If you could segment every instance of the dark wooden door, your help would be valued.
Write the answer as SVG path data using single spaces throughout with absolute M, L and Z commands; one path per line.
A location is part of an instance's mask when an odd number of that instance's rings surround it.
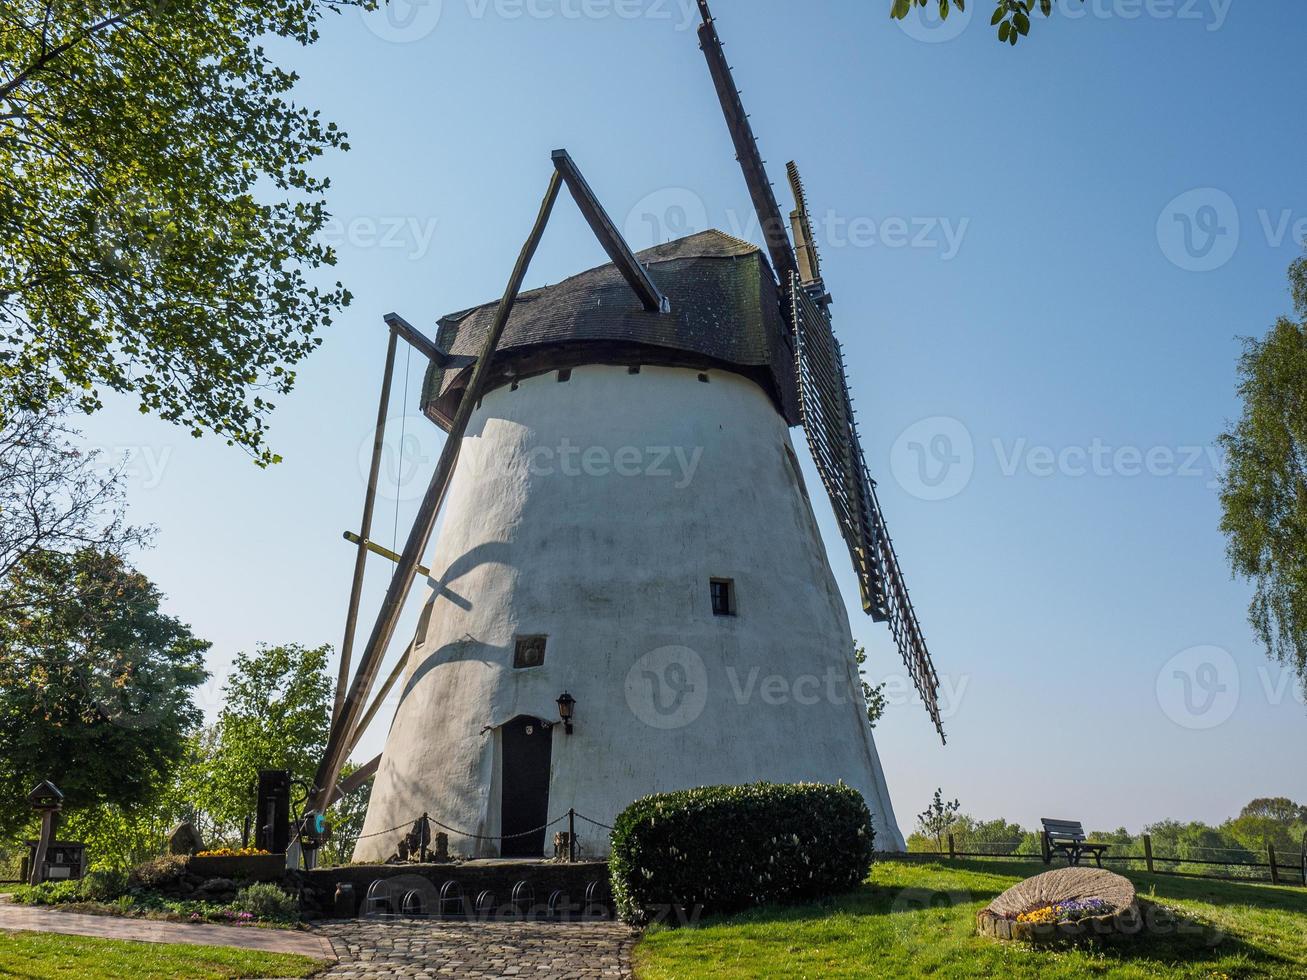
M 501 845 L 501 855 L 505 857 L 542 857 L 544 852 L 546 830 L 540 829 L 549 821 L 548 808 L 552 737 L 552 732 L 536 718 L 517 717 L 502 727 L 503 777 L 501 783 L 501 832 L 505 837 Z M 523 836 L 514 836 L 528 831 L 536 831 Z

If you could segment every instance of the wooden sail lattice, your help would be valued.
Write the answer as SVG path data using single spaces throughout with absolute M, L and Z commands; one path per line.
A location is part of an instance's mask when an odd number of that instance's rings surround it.
M 941 738 L 945 738 L 938 706 L 938 678 L 905 583 L 898 557 L 888 532 L 860 442 L 841 349 L 825 306 L 818 302 L 811 285 L 804 286 L 796 273 L 789 282 L 801 416 L 813 459 L 828 494 L 857 575 L 864 609 L 877 622 L 886 622 L 906 668 Z

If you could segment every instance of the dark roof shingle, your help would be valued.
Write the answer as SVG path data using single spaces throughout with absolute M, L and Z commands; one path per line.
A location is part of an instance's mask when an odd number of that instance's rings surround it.
M 520 293 L 496 351 L 494 385 L 518 375 L 587 363 L 622 363 L 636 359 L 641 363 L 702 364 L 736 371 L 762 383 L 789 424 L 798 424 L 798 410 L 791 347 L 773 273 L 758 247 L 712 229 L 637 253 L 672 306 L 669 314 L 646 311 L 612 263 L 597 267 L 553 285 Z M 436 343 L 451 354 L 476 356 L 480 351 L 499 305 L 497 301 L 441 318 Z M 436 420 L 448 421 L 471 372 L 469 368 L 443 370 L 432 366 L 424 384 L 423 409 Z

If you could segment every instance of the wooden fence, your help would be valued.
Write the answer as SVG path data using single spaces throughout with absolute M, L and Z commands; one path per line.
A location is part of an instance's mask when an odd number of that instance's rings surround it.
M 1114 854 L 1109 851 L 1102 856 L 1103 865 L 1181 877 L 1202 878 L 1301 886 L 1307 885 L 1307 853 L 1287 855 L 1267 844 L 1265 862 L 1229 859 L 1205 859 L 1154 854 L 1151 835 L 1144 834 L 1142 838 L 1143 852 Z M 966 851 L 958 849 L 953 834 L 947 836 L 947 850 L 936 852 L 909 852 L 905 855 L 895 854 L 894 858 L 935 860 L 940 859 L 988 859 L 1059 864 L 1058 854 L 1047 862 L 1042 853 L 987 851 Z M 991 848 L 1020 847 L 1021 841 L 988 843 Z M 1235 872 L 1223 874 L 1205 871 L 1180 870 L 1188 866 L 1204 869 L 1217 868 Z M 1081 865 L 1088 865 L 1092 859 L 1085 855 Z M 1214 852 L 1224 849 L 1195 849 Z

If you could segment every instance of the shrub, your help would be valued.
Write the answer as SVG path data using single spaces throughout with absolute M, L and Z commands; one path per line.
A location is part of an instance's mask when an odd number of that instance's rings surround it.
M 664 910 L 679 909 L 712 914 L 732 912 L 763 903 L 801 901 L 852 889 L 866 877 L 872 860 L 874 839 L 868 808 L 860 794 L 846 785 L 760 783 L 746 786 L 715 786 L 648 796 L 633 803 L 617 818 L 612 836 L 611 876 L 616 909 L 625 920 L 642 924 Z
M 79 882 L 74 880 L 48 881 L 32 886 L 19 886 L 14 889 L 12 899 L 16 904 L 41 905 L 55 905 L 75 902 L 79 900 L 78 890 Z
M 95 870 L 87 873 L 78 885 L 79 897 L 87 901 L 100 902 L 112 902 L 128 891 L 127 875 L 121 871 L 111 870 Z
M 165 855 L 145 862 L 135 867 L 130 874 L 129 881 L 130 888 L 155 889 L 175 883 L 185 875 L 187 858 L 180 855 Z
M 299 915 L 298 900 L 273 883 L 254 883 L 241 890 L 229 907 L 238 912 L 248 912 L 260 921 L 295 921 Z
M 35 886 L 18 886 L 13 893 L 13 899 L 16 903 L 34 905 L 53 905 L 83 902 L 111 902 L 127 891 L 126 876 L 118 872 L 92 871 L 80 880 L 46 881 Z

